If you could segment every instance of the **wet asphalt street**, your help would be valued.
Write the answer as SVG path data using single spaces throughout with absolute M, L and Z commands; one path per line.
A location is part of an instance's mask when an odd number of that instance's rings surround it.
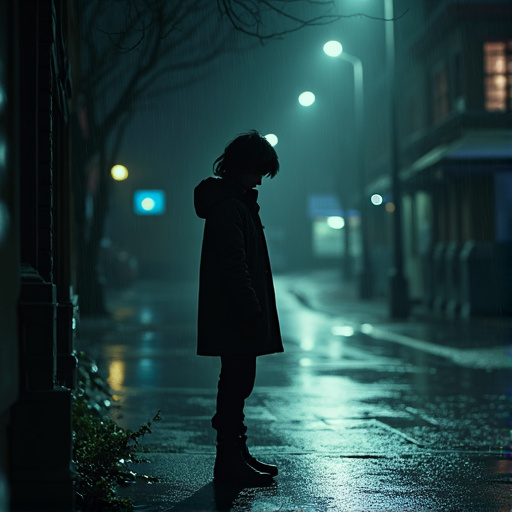
M 155 484 L 141 482 L 120 490 L 120 494 L 132 497 L 137 511 L 281 511 L 413 512 L 432 511 L 510 512 L 512 508 L 511 410 L 512 376 L 512 331 L 503 324 L 414 320 L 400 324 L 386 320 L 382 303 L 363 304 L 339 293 L 337 275 L 323 274 L 276 276 L 275 285 L 286 353 L 259 358 L 256 387 L 246 406 L 248 445 L 255 456 L 278 465 L 280 472 L 273 487 L 258 489 L 217 488 L 211 483 L 216 441 L 209 422 L 214 410 L 219 364 L 218 359 L 195 357 L 196 285 L 139 282 L 129 289 L 108 295 L 112 321 L 84 320 L 78 347 L 93 355 L 119 401 L 112 414 L 123 426 L 135 429 L 161 409 L 162 418 L 142 444 L 150 463 L 135 466 L 136 471 L 160 478 Z

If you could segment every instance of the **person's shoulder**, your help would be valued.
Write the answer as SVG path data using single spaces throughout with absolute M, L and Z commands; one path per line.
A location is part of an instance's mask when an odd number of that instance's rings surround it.
M 231 196 L 225 198 L 218 202 L 215 206 L 216 208 L 229 210 L 232 209 L 247 209 L 247 205 L 245 203 L 242 199 L 235 196 Z
M 245 214 L 248 209 L 247 205 L 240 199 L 236 197 L 230 196 L 232 197 L 227 197 L 216 203 L 212 208 L 210 212 L 210 216 L 219 217 L 226 216 L 241 215 Z

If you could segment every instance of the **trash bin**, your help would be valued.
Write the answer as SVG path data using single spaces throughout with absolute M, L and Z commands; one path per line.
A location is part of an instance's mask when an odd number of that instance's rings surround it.
M 432 257 L 433 275 L 433 307 L 434 311 L 439 312 L 444 311 L 447 302 L 446 287 L 445 257 L 446 245 L 443 241 L 436 244 Z
M 446 295 L 446 313 L 450 316 L 458 316 L 461 308 L 460 283 L 460 254 L 462 247 L 458 242 L 451 242 L 446 246 L 445 257 L 445 271 L 446 281 L 445 285 Z
M 469 241 L 464 245 L 460 255 L 461 281 L 461 294 L 462 302 L 461 315 L 465 317 L 476 316 L 496 316 L 512 314 L 512 243 L 481 242 Z

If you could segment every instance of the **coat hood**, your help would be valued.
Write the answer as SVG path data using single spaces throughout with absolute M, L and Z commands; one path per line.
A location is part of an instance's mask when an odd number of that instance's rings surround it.
M 201 218 L 205 219 L 213 206 L 226 199 L 231 198 L 235 198 L 240 200 L 247 204 L 257 208 L 256 202 L 258 195 L 258 191 L 254 189 L 249 190 L 245 190 L 240 184 L 233 180 L 228 178 L 216 178 L 210 177 L 200 182 L 194 189 L 194 205 L 197 216 Z

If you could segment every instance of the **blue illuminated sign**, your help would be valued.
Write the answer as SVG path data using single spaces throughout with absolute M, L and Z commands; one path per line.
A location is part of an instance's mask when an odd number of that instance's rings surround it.
M 320 217 L 339 216 L 343 217 L 344 214 L 341 208 L 339 200 L 337 196 L 332 194 L 315 194 L 308 197 L 308 209 L 310 218 Z
M 139 190 L 134 192 L 133 201 L 134 212 L 138 215 L 162 215 L 165 211 L 165 192 L 162 190 Z

